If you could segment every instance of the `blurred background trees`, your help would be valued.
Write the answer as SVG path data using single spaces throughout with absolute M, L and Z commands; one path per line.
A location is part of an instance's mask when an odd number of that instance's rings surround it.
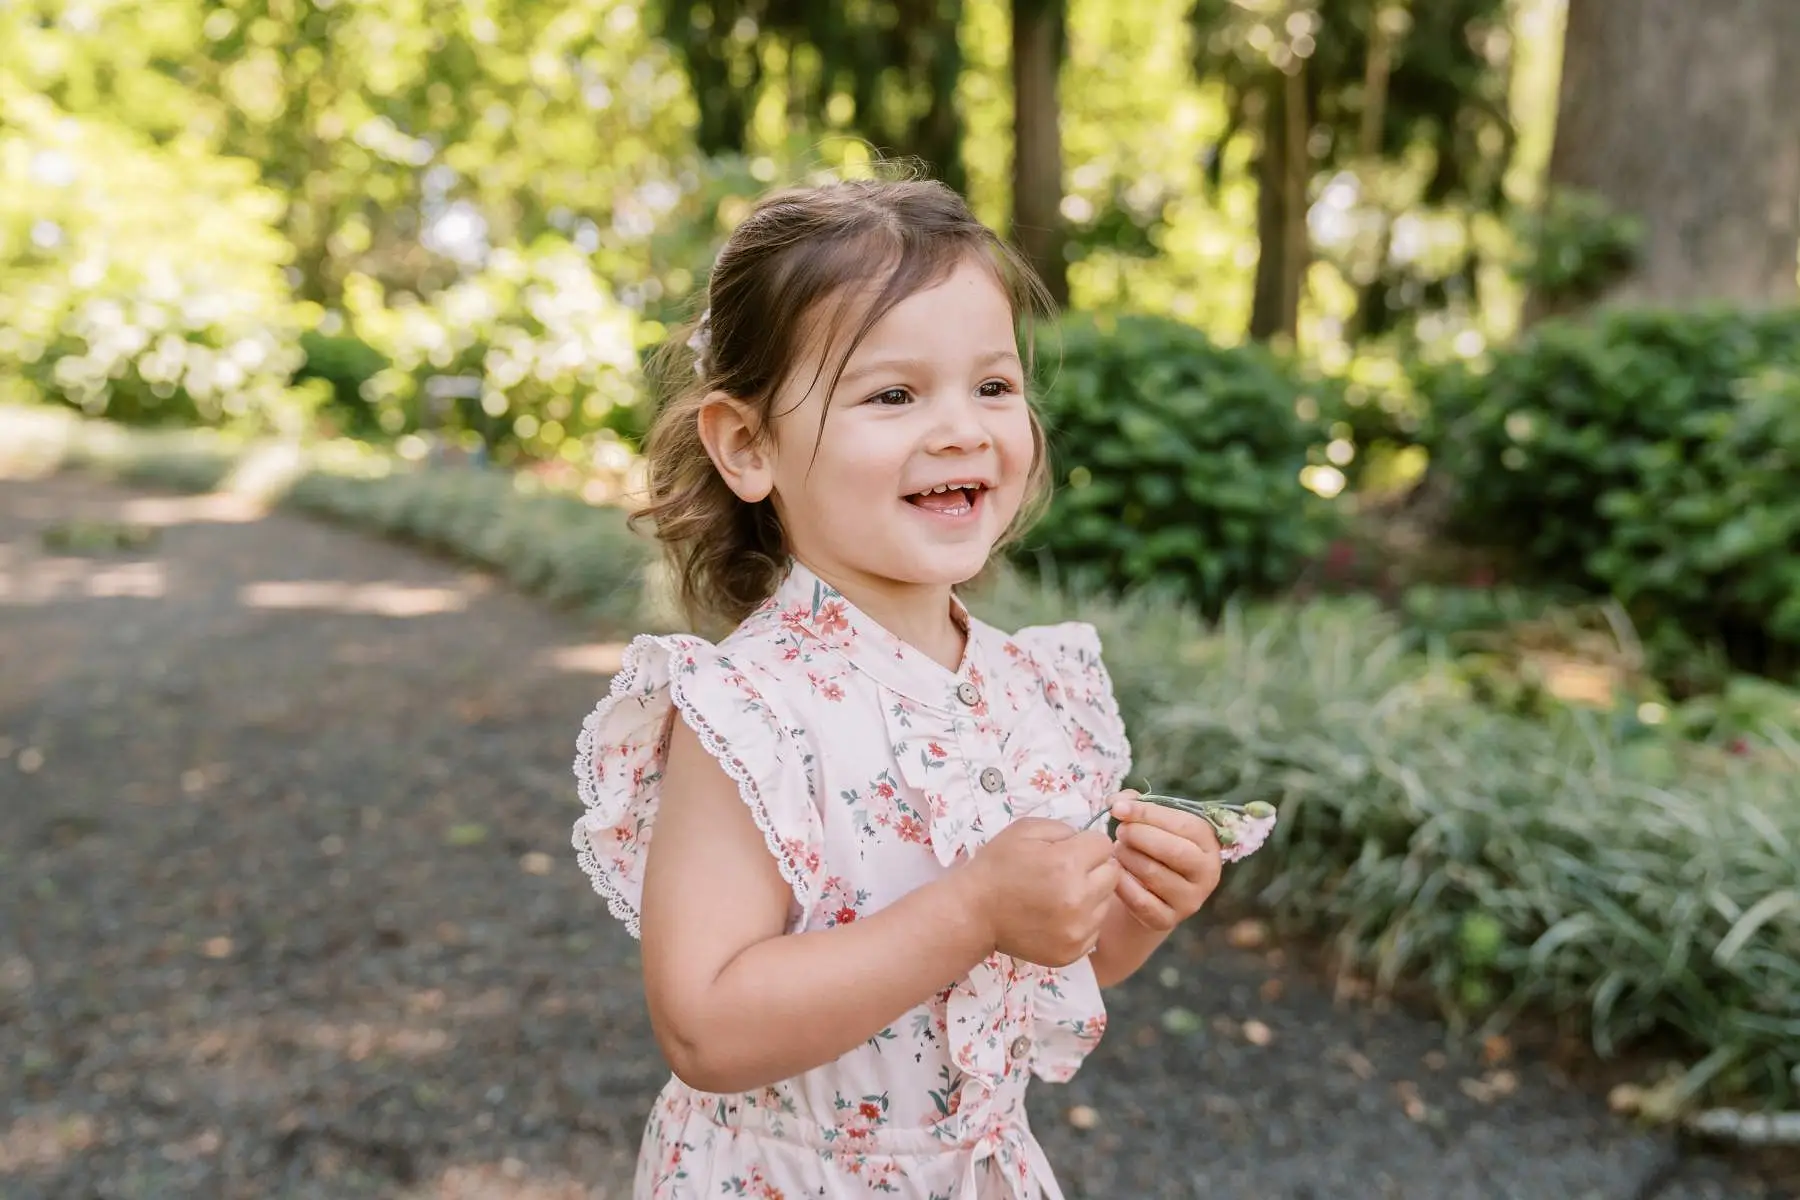
M 0 8 L 0 398 L 59 404 L 120 420 L 370 439 L 417 459 L 432 445 L 459 446 L 573 488 L 627 465 L 652 404 L 645 360 L 692 313 L 717 242 L 767 186 L 905 157 L 949 183 L 1028 254 L 1072 314 L 1055 413 L 1096 433 L 1057 441 L 1064 496 L 1031 551 L 1126 584 L 1174 579 L 1201 601 L 1368 573 L 1350 561 L 1396 558 L 1396 528 L 1437 548 L 1488 555 L 1483 571 L 1615 593 L 1647 621 L 1694 610 L 1693 579 L 1760 571 L 1756 598 L 1732 603 L 1744 661 L 1774 662 L 1767 644 L 1800 639 L 1800 582 L 1786 569 L 1800 525 L 1778 486 L 1735 514 L 1695 515 L 1679 534 L 1622 521 L 1644 497 L 1700 478 L 1753 479 L 1792 444 L 1789 319 L 1800 258 L 1800 128 L 1783 91 L 1800 69 L 1800 17 L 1776 0 L 1698 7 L 1675 0 L 1354 0 L 486 0 L 19 0 Z M 1543 528 L 1490 518 L 1503 495 L 1555 515 Z M 1633 324 L 1594 314 L 1648 306 L 1708 312 Z M 1667 548 L 1723 536 L 1698 566 Z

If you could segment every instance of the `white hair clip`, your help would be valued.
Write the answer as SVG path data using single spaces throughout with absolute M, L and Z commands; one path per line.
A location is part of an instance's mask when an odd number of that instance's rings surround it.
M 707 357 L 710 347 L 711 340 L 710 307 L 702 313 L 693 333 L 685 344 L 695 353 L 695 370 L 697 375 L 704 378 L 707 372 Z

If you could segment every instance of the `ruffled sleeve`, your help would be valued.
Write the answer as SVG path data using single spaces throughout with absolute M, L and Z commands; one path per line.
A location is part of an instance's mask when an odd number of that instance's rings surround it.
M 808 787 L 803 753 L 769 697 L 720 648 L 694 636 L 643 636 L 632 641 L 607 695 L 587 717 L 578 738 L 574 770 L 585 811 L 575 824 L 572 839 L 580 864 L 614 916 L 638 937 L 645 857 L 654 829 L 673 719 L 679 714 L 735 783 L 794 897 L 789 928 L 802 925 L 818 891 L 823 828 Z
M 1012 639 L 1030 654 L 1043 679 L 1047 699 L 1060 716 L 1079 761 L 1090 778 L 1089 794 L 1100 801 L 1119 790 L 1131 769 L 1132 753 L 1110 675 L 1105 665 L 1098 630 L 1083 621 L 1022 628 Z

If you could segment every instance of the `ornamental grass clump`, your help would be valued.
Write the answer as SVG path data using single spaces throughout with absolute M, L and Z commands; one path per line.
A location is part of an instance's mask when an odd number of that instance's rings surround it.
M 1553 1016 L 1606 1055 L 1634 1046 L 1674 1047 L 1686 1067 L 1685 1101 L 1718 1100 L 1747 1107 L 1792 1106 L 1800 1077 L 1800 740 L 1771 726 L 1746 755 L 1685 740 L 1673 731 L 1569 704 L 1532 718 L 1482 704 L 1452 657 L 1428 648 L 1372 600 L 1348 599 L 1231 610 L 1214 626 L 1154 593 L 1080 602 L 1004 581 L 985 599 L 998 624 L 1076 615 L 1097 625 L 1132 744 L 1134 779 L 1156 779 L 1159 792 L 1189 798 L 1225 824 L 1260 800 L 1281 813 L 1263 849 L 1225 874 L 1220 899 L 1261 908 L 1281 929 L 1329 938 L 1340 967 L 1382 987 L 1423 982 L 1451 1023 L 1497 1029 L 1523 1010 Z

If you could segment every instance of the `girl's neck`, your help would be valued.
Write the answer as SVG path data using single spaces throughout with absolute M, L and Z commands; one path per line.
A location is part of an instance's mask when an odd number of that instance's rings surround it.
M 807 568 L 843 595 L 859 611 L 904 642 L 952 672 L 960 670 L 965 652 L 968 632 L 956 618 L 950 585 L 901 584 L 892 581 L 868 579 L 818 568 L 807 562 Z

